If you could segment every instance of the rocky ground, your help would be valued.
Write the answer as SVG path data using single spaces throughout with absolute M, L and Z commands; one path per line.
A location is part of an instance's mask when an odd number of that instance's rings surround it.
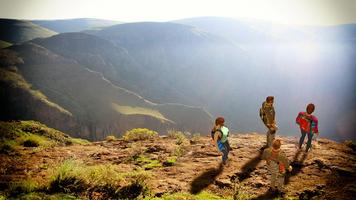
M 220 166 L 221 157 L 207 135 L 179 141 L 175 138 L 164 136 L 142 141 L 129 141 L 119 140 L 95 142 L 84 145 L 58 146 L 41 150 L 35 150 L 31 147 L 23 147 L 15 154 L 1 154 L 0 163 L 1 170 L 0 177 L 2 184 L 12 182 L 30 177 L 39 181 L 48 178 L 48 171 L 68 159 L 79 160 L 87 165 L 114 164 L 121 172 L 127 172 L 143 167 L 133 159 L 139 155 L 143 155 L 152 160 L 158 160 L 161 166 L 145 168 L 153 175 L 148 184 L 154 196 L 158 197 L 167 193 L 182 192 L 197 194 L 202 191 L 207 191 L 222 196 L 228 196 L 243 199 L 271 199 L 276 197 L 268 192 L 268 174 L 265 162 L 260 160 L 261 150 L 265 143 L 265 136 L 257 133 L 248 134 L 232 134 L 229 140 L 232 148 L 229 157 L 229 162 L 227 166 Z M 314 143 L 313 149 L 308 153 L 296 149 L 297 138 L 287 137 L 281 137 L 283 142 L 282 147 L 292 164 L 293 170 L 286 178 L 286 193 L 283 198 L 296 199 L 353 199 L 356 195 L 356 149 L 352 143 L 339 143 L 326 139 L 320 139 Z M 177 161 L 170 164 L 164 162 L 173 155 L 177 157 Z

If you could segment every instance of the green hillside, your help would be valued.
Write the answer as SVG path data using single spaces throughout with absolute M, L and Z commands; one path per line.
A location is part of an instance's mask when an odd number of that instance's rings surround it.
M 88 141 L 81 139 L 73 138 L 66 134 L 62 132 L 55 129 L 50 128 L 45 125 L 35 121 L 14 121 L 10 122 L 0 121 L 0 149 L 1 153 L 12 153 L 22 146 L 33 147 L 39 147 L 46 148 L 61 145 L 82 144 L 89 143 Z
M 33 23 L 29 21 L 20 20 L 8 19 L 0 19 L 0 33 L 1 31 L 0 40 L 1 40 L 9 42 L 13 44 L 16 44 L 31 40 L 32 39 L 40 37 L 48 37 L 56 34 L 56 32 L 47 29 Z
M 109 81 L 100 73 L 90 70 L 74 61 L 60 56 L 38 45 L 32 43 L 28 43 L 20 46 L 15 46 L 11 49 L 14 50 L 23 58 L 24 64 L 18 66 L 25 79 L 35 88 L 43 93 L 53 102 L 59 105 L 74 115 L 81 127 L 79 131 L 81 137 L 93 139 L 101 139 L 113 134 L 118 136 L 125 131 L 133 128 L 144 127 L 160 131 L 165 132 L 169 129 L 180 129 L 182 126 L 186 131 L 199 132 L 205 132 L 209 129 L 211 121 L 208 114 L 204 112 L 194 115 L 198 118 L 184 121 L 183 118 L 189 119 L 192 115 L 191 111 L 181 112 L 183 106 L 179 106 L 174 109 L 172 108 L 168 111 L 161 111 L 160 106 L 147 100 L 136 94 L 125 89 L 115 85 Z M 183 126 L 182 122 L 188 122 Z M 196 124 L 202 125 L 199 128 Z
M 20 120 L 36 120 L 49 125 L 53 127 L 71 134 L 77 137 L 78 125 L 72 113 L 55 103 L 51 101 L 40 91 L 35 88 L 25 80 L 15 65 L 20 65 L 24 61 L 17 56 L 15 52 L 8 50 L 0 50 L 0 89 L 0 120 L 11 120 L 15 119 Z
M 0 49 L 8 47 L 12 45 L 11 43 L 1 40 L 0 41 Z
M 105 78 L 106 78 L 116 85 L 118 85 L 126 89 L 137 92 L 137 88 L 139 88 L 146 84 L 150 79 L 145 76 L 147 73 L 143 66 L 138 64 L 127 51 L 127 50 L 118 45 L 116 45 L 109 41 L 95 36 L 83 33 L 64 33 L 43 39 L 36 39 L 31 42 L 38 44 L 59 55 L 75 60 L 82 65 L 85 66 L 91 70 L 102 73 Z M 144 93 L 138 93 L 146 98 L 147 98 Z

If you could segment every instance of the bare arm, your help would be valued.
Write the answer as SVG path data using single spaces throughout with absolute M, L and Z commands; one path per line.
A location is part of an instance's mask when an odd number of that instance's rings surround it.
M 285 165 L 286 169 L 289 168 L 289 163 L 288 159 L 284 153 L 282 153 L 280 154 L 281 162 Z

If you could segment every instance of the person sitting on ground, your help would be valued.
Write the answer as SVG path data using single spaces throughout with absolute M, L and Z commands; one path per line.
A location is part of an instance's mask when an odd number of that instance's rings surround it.
M 319 134 L 318 129 L 318 119 L 313 115 L 311 114 L 313 113 L 315 109 L 315 105 L 311 103 L 307 105 L 306 112 L 299 112 L 298 116 L 296 118 L 296 122 L 299 126 L 301 131 L 301 136 L 299 142 L 299 149 L 301 149 L 304 142 L 305 136 L 308 135 L 308 139 L 306 148 L 306 152 L 308 152 L 312 145 L 312 139 L 314 134 Z
M 287 170 L 291 171 L 292 169 L 286 156 L 280 147 L 281 147 L 281 139 L 277 139 L 272 142 L 272 147 L 265 149 L 262 155 L 262 160 L 266 160 L 268 168 L 269 171 L 271 175 L 270 178 L 270 191 L 278 193 L 284 193 L 284 187 L 283 189 L 285 175 Z
M 225 121 L 223 117 L 219 117 L 217 118 L 216 118 L 214 127 L 213 128 L 211 134 L 211 136 L 219 152 L 222 152 L 222 164 L 226 165 L 227 163 L 228 156 L 230 149 L 229 140 L 228 142 L 229 129 L 223 125 Z

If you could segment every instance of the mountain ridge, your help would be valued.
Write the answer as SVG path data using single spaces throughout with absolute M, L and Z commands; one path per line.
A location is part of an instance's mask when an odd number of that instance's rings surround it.
M 104 27 L 122 23 L 122 22 L 117 21 L 100 19 L 92 18 L 75 18 L 71 19 L 67 19 L 47 20 L 31 20 L 32 23 L 37 24 L 41 26 L 49 29 L 59 33 L 72 32 L 78 32 L 86 30 L 91 30 L 100 29 Z

